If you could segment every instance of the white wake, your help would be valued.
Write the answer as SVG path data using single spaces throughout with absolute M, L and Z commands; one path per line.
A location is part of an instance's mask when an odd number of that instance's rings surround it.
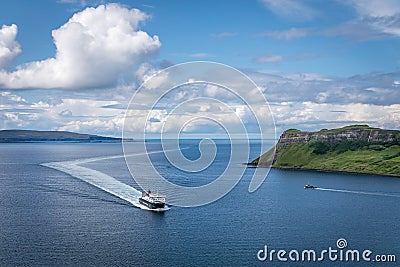
M 396 194 L 385 193 L 375 192 L 359 191 L 349 190 L 339 189 L 325 188 L 321 188 L 317 187 L 319 188 L 315 188 L 315 190 L 327 191 L 345 193 L 357 194 L 368 195 L 380 196 L 391 197 L 396 197 L 400 198 L 400 194 L 396 195 Z
M 140 207 L 138 200 L 141 194 L 138 190 L 126 184 L 121 182 L 114 178 L 104 173 L 88 168 L 77 165 L 70 162 L 51 162 L 41 164 L 41 165 L 61 171 L 90 184 L 105 191 L 118 197 L 128 202 L 137 207 Z
M 161 150 L 159 151 L 154 151 L 146 153 L 141 153 L 125 155 L 120 155 L 101 157 L 85 158 L 71 161 L 55 162 L 42 163 L 40 165 L 61 171 L 90 184 L 102 190 L 120 198 L 139 208 L 149 210 L 148 208 L 140 204 L 138 200 L 141 195 L 141 192 L 126 184 L 121 182 L 113 177 L 99 171 L 81 166 L 79 165 L 85 163 L 127 157 L 145 155 L 166 152 Z M 169 209 L 167 206 L 163 211 Z

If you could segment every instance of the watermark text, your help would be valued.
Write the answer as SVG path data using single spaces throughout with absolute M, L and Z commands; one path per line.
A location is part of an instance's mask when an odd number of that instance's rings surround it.
M 345 262 L 359 262 L 363 261 L 368 262 L 396 262 L 396 255 L 392 254 L 374 254 L 374 252 L 368 249 L 361 250 L 357 249 L 348 249 L 347 239 L 341 238 L 336 241 L 336 247 L 329 246 L 328 248 L 319 251 L 311 249 L 298 250 L 296 249 L 287 250 L 281 249 L 280 250 L 270 249 L 266 244 L 263 249 L 262 249 L 257 252 L 257 257 L 259 261 L 267 261 L 274 262 L 272 261 L 289 262 L 287 261 L 296 262 L 314 262 L 327 261 L 338 262 L 336 261 Z

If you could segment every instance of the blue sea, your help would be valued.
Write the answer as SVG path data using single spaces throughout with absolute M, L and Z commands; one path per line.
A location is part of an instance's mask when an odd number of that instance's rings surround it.
M 156 213 L 140 209 L 113 193 L 90 183 L 87 179 L 100 179 L 110 177 L 141 191 L 128 170 L 124 158 L 121 144 L 40 143 L 0 144 L 0 266 L 341 266 L 400 266 L 400 178 L 334 173 L 325 173 L 306 171 L 288 171 L 272 169 L 263 183 L 255 192 L 249 194 L 248 189 L 254 168 L 248 168 L 235 188 L 217 201 L 200 207 L 186 208 L 174 206 L 164 213 Z M 156 152 L 162 150 L 160 143 L 156 140 L 146 143 L 158 171 L 174 183 L 184 186 L 199 186 L 207 184 L 223 172 L 229 159 L 231 145 L 223 140 L 216 140 L 217 152 L 215 163 L 200 173 L 192 174 L 174 168 L 163 154 Z M 199 158 L 198 140 L 181 140 L 182 152 L 189 159 Z M 50 162 L 74 162 L 85 169 L 85 174 L 80 174 L 80 168 L 74 169 L 69 173 L 45 166 Z M 329 259 L 327 252 L 319 261 L 301 259 L 302 251 L 314 250 L 320 259 L 322 250 L 337 250 L 336 259 Z M 348 250 L 360 250 L 360 261 L 347 261 L 343 258 Z M 252 140 L 249 159 L 256 158 L 259 154 L 260 141 Z M 318 186 L 318 190 L 304 190 L 307 183 Z M 362 259 L 361 253 L 366 250 L 371 251 L 367 261 Z M 377 262 L 377 255 L 381 257 L 388 262 Z M 290 251 L 298 251 L 300 255 L 297 261 L 295 253 Z M 138 160 L 137 169 L 143 164 Z M 239 166 L 243 162 L 234 162 Z

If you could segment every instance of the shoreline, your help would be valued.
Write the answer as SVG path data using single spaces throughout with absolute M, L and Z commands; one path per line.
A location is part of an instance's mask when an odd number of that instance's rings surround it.
M 273 166 L 269 166 L 270 168 L 275 169 L 283 170 L 300 171 L 309 171 L 325 173 L 337 173 L 350 174 L 354 174 L 366 176 L 367 175 L 378 176 L 396 178 L 400 178 L 400 175 L 392 174 L 385 174 L 375 173 L 363 172 L 347 171 L 343 170 L 323 169 L 303 168 L 285 168 Z M 249 163 L 246 164 L 251 168 L 268 168 L 268 166 L 264 165 L 257 165 Z

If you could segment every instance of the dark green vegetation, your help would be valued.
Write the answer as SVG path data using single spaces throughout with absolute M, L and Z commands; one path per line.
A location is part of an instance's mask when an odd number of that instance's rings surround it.
M 121 138 L 106 137 L 94 135 L 73 133 L 74 132 L 58 131 L 44 131 L 22 130 L 2 130 L 0 133 L 0 143 L 30 142 L 47 142 L 51 141 L 62 142 L 121 142 Z
M 400 176 L 400 131 L 372 128 L 366 125 L 355 125 L 337 129 L 327 130 L 325 129 L 318 132 L 302 132 L 298 130 L 291 129 L 283 133 L 275 147 L 260 157 L 251 162 L 250 165 L 264 166 L 268 166 L 272 164 L 272 167 L 294 169 L 302 169 L 328 171 L 339 171 L 385 175 Z

